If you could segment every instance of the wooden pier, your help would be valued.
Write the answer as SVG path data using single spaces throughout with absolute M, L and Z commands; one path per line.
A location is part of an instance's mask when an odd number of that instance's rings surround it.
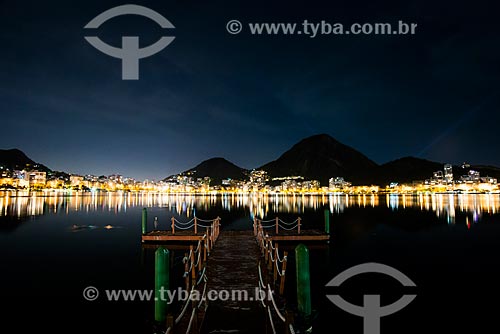
M 169 249 L 184 249 L 184 281 L 186 291 L 197 292 L 201 300 L 188 300 L 177 310 L 171 311 L 167 314 L 160 312 L 161 322 L 166 325 L 165 332 L 169 334 L 180 333 L 197 333 L 201 334 L 234 332 L 241 333 L 290 333 L 294 323 L 293 316 L 284 306 L 284 295 L 288 257 L 288 251 L 281 251 L 292 246 L 294 242 L 309 241 L 313 242 L 329 240 L 329 226 L 323 231 L 304 229 L 300 218 L 291 223 L 287 223 L 277 217 L 266 221 L 254 219 L 253 230 L 239 231 L 221 231 L 221 219 L 203 220 L 196 217 L 184 223 L 172 218 L 169 230 L 147 232 L 147 212 L 143 211 L 142 243 L 144 248 L 156 248 L 156 253 L 164 254 Z M 206 296 L 208 292 L 220 296 L 212 300 Z M 243 294 L 243 298 L 234 298 L 234 291 Z M 289 241 L 284 248 L 278 242 Z M 226 293 L 226 298 L 221 298 L 222 293 Z
M 259 278 L 258 273 L 258 261 L 260 257 L 260 251 L 251 231 L 223 231 L 207 263 L 207 276 L 210 277 L 208 287 L 210 291 L 245 291 L 249 294 L 247 300 L 230 300 L 225 301 L 217 300 L 210 303 L 200 332 L 204 334 L 213 333 L 266 333 L 266 315 L 255 295 Z

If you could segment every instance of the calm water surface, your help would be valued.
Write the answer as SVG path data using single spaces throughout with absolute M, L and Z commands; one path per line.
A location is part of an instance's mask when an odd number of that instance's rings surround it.
M 185 222 L 195 215 L 201 218 L 222 217 L 223 229 L 250 229 L 252 217 L 274 218 L 278 214 L 284 221 L 292 221 L 300 215 L 305 227 L 323 228 L 323 209 L 332 211 L 332 241 L 329 245 L 311 246 L 311 270 L 314 316 L 313 325 L 315 333 L 362 333 L 362 320 L 338 309 L 324 296 L 335 292 L 323 287 L 332 277 L 351 266 L 367 262 L 380 262 L 394 267 L 406 274 L 417 284 L 417 299 L 405 309 L 382 320 L 382 333 L 413 333 L 470 330 L 478 333 L 496 331 L 495 310 L 487 304 L 499 297 L 500 272 L 498 257 L 500 253 L 500 195 L 473 195 L 369 196 L 180 196 L 128 194 L 75 194 L 71 196 L 41 196 L 37 194 L 20 194 L 16 197 L 2 192 L 0 196 L 0 292 L 4 307 L 1 327 L 17 328 L 16 332 L 50 331 L 59 332 L 153 333 L 153 304 L 146 302 L 113 303 L 102 300 L 87 303 L 82 296 L 82 290 L 89 285 L 102 289 L 152 289 L 154 285 L 153 252 L 140 246 L 140 220 L 142 207 L 148 207 L 150 222 L 158 216 L 160 228 L 167 228 L 171 216 Z M 382 303 L 387 304 L 398 299 L 405 291 L 399 284 L 368 275 L 369 279 L 355 279 L 339 291 L 351 301 L 360 305 L 364 294 L 383 294 Z M 295 308 L 294 273 L 294 258 L 290 256 L 286 294 L 289 308 Z M 182 251 L 175 253 L 175 284 L 180 284 Z M 288 248 L 293 255 L 293 244 Z

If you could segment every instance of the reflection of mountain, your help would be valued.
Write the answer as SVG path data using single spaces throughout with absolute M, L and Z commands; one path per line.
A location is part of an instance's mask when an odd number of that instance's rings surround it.
M 27 157 L 25 153 L 17 149 L 11 149 L 7 150 L 0 150 L 0 165 L 11 170 L 36 169 L 47 172 L 51 170 L 45 166 L 34 161 Z

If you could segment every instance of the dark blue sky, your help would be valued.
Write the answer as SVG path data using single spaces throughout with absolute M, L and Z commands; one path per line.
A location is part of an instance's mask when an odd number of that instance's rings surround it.
M 84 40 L 86 23 L 105 10 L 128 2 L 102 1 L 0 1 L 0 115 L 1 119 L 0 148 L 20 148 L 32 158 L 54 169 L 77 173 L 108 174 L 115 172 L 134 177 L 158 179 L 189 168 L 210 157 L 222 156 L 243 167 L 252 168 L 274 159 L 300 139 L 318 133 L 328 133 L 340 141 L 359 150 L 378 163 L 410 155 L 441 161 L 500 165 L 499 133 L 500 45 L 498 13 L 492 2 L 358 1 L 271 1 L 247 1 L 246 5 L 232 1 L 134 1 L 159 12 L 171 21 L 176 28 L 167 34 L 177 37 L 165 50 L 140 62 L 140 81 L 121 81 L 121 61 L 102 54 Z M 295 22 L 323 20 L 348 24 L 355 22 L 396 22 L 400 20 L 419 23 L 415 36 L 319 36 L 313 39 L 303 36 L 252 36 L 246 31 L 234 36 L 226 33 L 225 24 L 233 18 L 244 22 Z M 107 21 L 96 34 L 107 43 L 119 46 L 123 35 L 139 35 L 142 47 L 151 44 L 163 35 L 163 31 L 147 18 L 124 16 Z

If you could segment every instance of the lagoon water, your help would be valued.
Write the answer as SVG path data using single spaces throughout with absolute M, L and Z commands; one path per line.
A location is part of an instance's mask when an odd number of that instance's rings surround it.
M 24 333 L 34 331 L 112 333 L 155 333 L 153 302 L 107 302 L 102 294 L 105 289 L 154 289 L 154 252 L 143 248 L 140 239 L 141 208 L 148 207 L 150 229 L 154 217 L 158 217 L 159 228 L 168 228 L 171 216 L 185 222 L 195 216 L 205 219 L 221 216 L 223 229 L 251 229 L 253 217 L 273 218 L 277 215 L 285 221 L 292 221 L 300 215 L 304 227 L 322 228 L 324 209 L 331 210 L 331 243 L 310 247 L 313 315 L 313 333 L 363 333 L 362 319 L 338 309 L 325 296 L 339 293 L 352 302 L 361 305 L 364 294 L 382 294 L 382 304 L 390 304 L 408 291 L 392 280 L 374 275 L 353 279 L 338 291 L 324 287 L 335 275 L 352 266 L 368 262 L 377 262 L 392 266 L 404 273 L 416 283 L 417 287 L 411 291 L 417 294 L 415 301 L 400 312 L 382 319 L 382 333 L 413 333 L 470 330 L 476 333 L 496 331 L 495 308 L 487 306 L 499 297 L 500 272 L 498 257 L 500 253 L 500 194 L 471 194 L 324 196 L 265 196 L 221 195 L 215 196 L 91 193 L 64 195 L 22 194 L 0 193 L 0 287 L 3 309 L 1 326 Z M 287 306 L 292 310 L 295 306 L 293 244 L 292 246 L 286 285 Z M 86 301 L 81 294 L 86 286 L 94 286 L 101 291 L 101 298 L 93 302 Z M 182 284 L 182 252 L 174 252 L 176 285 Z

